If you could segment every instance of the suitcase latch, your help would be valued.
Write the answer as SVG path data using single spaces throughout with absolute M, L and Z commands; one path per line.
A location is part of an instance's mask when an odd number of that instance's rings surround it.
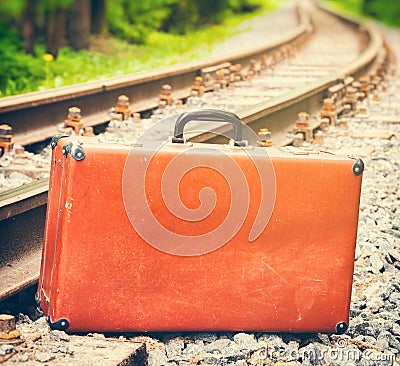
M 66 157 L 67 157 L 69 153 L 75 160 L 80 161 L 84 159 L 86 155 L 84 150 L 80 143 L 76 144 L 72 143 L 69 143 L 63 147 L 62 152 L 65 158 Z

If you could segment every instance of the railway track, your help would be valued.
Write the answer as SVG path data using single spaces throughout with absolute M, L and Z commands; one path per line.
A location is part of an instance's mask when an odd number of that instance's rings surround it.
M 65 119 L 65 112 L 72 103 L 85 109 L 85 124 L 91 126 L 109 121 L 110 117 L 103 107 L 111 104 L 121 93 L 133 96 L 135 111 L 152 110 L 157 104 L 156 97 L 162 84 L 167 82 L 172 84 L 174 98 L 189 98 L 187 106 L 191 100 L 196 99 L 195 107 L 222 107 L 235 111 L 243 121 L 257 131 L 262 128 L 268 128 L 277 146 L 291 143 L 292 138 L 287 137 L 288 129 L 292 128 L 299 112 L 304 111 L 313 114 L 320 111 L 322 101 L 330 88 L 345 89 L 345 77 L 363 75 L 370 66 L 383 61 L 382 46 L 384 40 L 372 24 L 359 25 L 353 21 L 339 19 L 321 9 L 297 9 L 299 24 L 277 42 L 236 55 L 158 70 L 150 72 L 46 92 L 34 93 L 0 100 L 0 117 L 14 120 L 15 142 L 31 144 L 43 141 L 56 133 L 55 121 Z M 0 286 L 0 299 L 5 298 L 34 283 L 38 275 L 42 233 L 44 225 L 48 180 L 43 179 L 0 194 L 0 227 L 3 234 L 0 275 L 4 280 Z M 212 89 L 217 81 L 216 73 L 238 63 L 243 66 L 243 79 L 252 59 L 256 61 L 260 75 L 253 77 L 250 83 L 240 80 L 233 90 L 221 90 L 215 98 L 215 93 L 207 93 L 201 98 L 190 98 L 190 90 L 196 75 L 203 75 L 204 79 L 210 78 L 211 82 L 205 83 L 205 89 Z M 346 31 L 352 36 L 333 49 L 331 45 L 337 41 L 334 35 Z M 212 132 L 193 136 L 192 141 L 209 141 L 218 139 Z M 171 108 L 146 121 L 153 122 L 170 114 L 179 112 L 178 108 Z M 262 59 L 267 60 L 268 65 L 262 65 Z M 223 127 L 217 132 L 225 132 Z
M 227 62 L 247 64 L 253 59 L 265 54 L 271 54 L 280 49 L 282 45 L 300 42 L 311 32 L 311 23 L 308 13 L 301 8 L 294 9 L 298 24 L 280 37 L 271 43 L 248 48 L 239 54 L 235 53 L 180 65 L 169 66 L 151 71 L 128 75 L 45 91 L 4 98 L 0 99 L 0 121 L 13 121 L 14 139 L 17 144 L 25 145 L 40 142 L 45 138 L 51 138 L 54 134 L 54 127 L 55 121 L 64 121 L 65 113 L 71 104 L 81 106 L 84 110 L 86 126 L 94 126 L 110 121 L 106 106 L 111 106 L 120 94 L 131 96 L 137 111 L 149 110 L 157 106 L 156 97 L 159 93 L 161 85 L 165 83 L 172 85 L 175 98 L 183 98 L 190 96 L 188 92 L 196 76 L 200 74 L 202 69 L 209 69 Z
M 350 81 L 346 77 L 357 78 L 372 69 L 381 69 L 391 56 L 377 28 L 372 24 L 359 25 L 354 21 L 339 19 L 330 14 L 314 8 L 298 10 L 299 24 L 295 31 L 284 36 L 281 41 L 246 54 L 184 66 L 181 71 L 176 68 L 132 76 L 128 79 L 119 78 L 103 83 L 94 83 L 90 86 L 67 88 L 50 97 L 49 93 L 39 94 L 37 101 L 33 95 L 13 105 L 8 99 L 4 108 L 0 107 L 0 116 L 23 116 L 15 130 L 16 134 L 15 141 L 25 144 L 42 141 L 55 133 L 54 119 L 64 120 L 66 110 L 72 103 L 84 107 L 85 119 L 89 125 L 104 123 L 111 118 L 102 109 L 104 105 L 109 105 L 121 94 L 133 95 L 135 111 L 147 111 L 156 107 L 156 97 L 162 84 L 166 82 L 173 85 L 175 98 L 189 98 L 188 102 L 200 107 L 213 106 L 234 109 L 241 119 L 256 131 L 267 127 L 272 133 L 274 144 L 281 145 L 292 143 L 295 136 L 288 134 L 291 130 L 299 112 L 303 111 L 315 116 L 319 114 L 323 99 L 330 95 L 342 100 L 341 93 Z M 6 299 L 35 283 L 39 270 L 40 254 L 48 181 L 44 179 L 0 194 L 0 229 L 2 236 L 0 263 L 0 275 L 3 281 L 0 287 L 0 299 Z M 242 81 L 239 86 L 232 90 L 218 92 L 219 104 L 207 98 L 190 97 L 189 93 L 194 77 L 222 67 L 228 63 L 234 65 L 240 62 L 246 70 L 251 60 L 266 54 L 284 53 L 282 46 L 288 44 L 297 49 L 296 55 L 290 55 L 251 80 L 251 86 Z M 349 32 L 354 37 L 348 42 L 344 42 L 341 49 L 332 49 L 332 44 L 336 44 L 334 34 L 340 31 Z M 34 117 L 35 113 L 47 115 L 55 108 L 58 114 L 47 120 L 40 126 L 34 123 L 27 127 L 27 121 Z M 204 133 L 192 137 L 193 141 L 219 141 L 215 134 Z M 160 114 L 160 118 L 177 110 L 171 109 Z M 250 103 L 241 105 L 238 100 L 251 99 Z M 355 118 L 356 112 L 347 114 L 348 118 Z M 262 101 L 256 98 L 263 92 Z M 38 104 L 37 110 L 29 109 Z M 327 136 L 334 139 L 334 133 Z M 212 84 L 205 88 L 213 89 Z M 75 99 L 70 99 L 71 92 Z M 357 32 L 362 29 L 361 35 Z

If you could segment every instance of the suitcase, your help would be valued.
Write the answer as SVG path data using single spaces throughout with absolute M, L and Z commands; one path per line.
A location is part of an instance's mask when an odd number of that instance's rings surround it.
M 52 159 L 49 194 L 38 296 L 41 307 L 53 328 L 70 331 L 208 331 L 345 332 L 348 325 L 363 162 L 359 159 L 290 147 L 282 148 L 246 147 L 242 137 L 244 126 L 236 115 L 217 110 L 199 110 L 180 115 L 175 124 L 173 137 L 166 142 L 143 138 L 132 145 L 99 143 L 96 138 L 75 138 L 58 135 L 52 139 Z M 234 139 L 228 144 L 188 143 L 184 138 L 183 127 L 190 121 L 208 127 L 208 120 L 232 125 Z

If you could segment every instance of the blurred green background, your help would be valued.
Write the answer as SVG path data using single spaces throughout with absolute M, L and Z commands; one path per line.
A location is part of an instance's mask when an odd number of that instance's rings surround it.
M 153 68 L 192 60 L 209 54 L 213 43 L 221 41 L 236 32 L 238 23 L 267 10 L 272 10 L 282 1 L 276 0 L 78 0 L 0 0 L 0 97 L 40 90 L 146 70 Z M 359 0 L 329 1 L 339 8 L 369 15 L 391 24 L 399 25 L 400 13 L 400 1 Z
M 326 0 L 327 3 L 333 3 L 337 10 L 342 10 L 353 13 L 366 16 L 380 21 L 390 26 L 400 27 L 400 0 Z

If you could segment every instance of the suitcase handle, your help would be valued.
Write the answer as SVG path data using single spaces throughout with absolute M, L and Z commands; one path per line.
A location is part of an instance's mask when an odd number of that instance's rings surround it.
M 184 143 L 183 131 L 184 127 L 188 122 L 193 121 L 199 121 L 231 123 L 233 125 L 234 133 L 234 145 L 244 147 L 248 143 L 244 140 L 242 140 L 242 122 L 238 116 L 230 112 L 225 111 L 216 109 L 203 109 L 194 111 L 182 113 L 178 118 L 175 124 L 174 133 L 172 140 L 173 143 Z

